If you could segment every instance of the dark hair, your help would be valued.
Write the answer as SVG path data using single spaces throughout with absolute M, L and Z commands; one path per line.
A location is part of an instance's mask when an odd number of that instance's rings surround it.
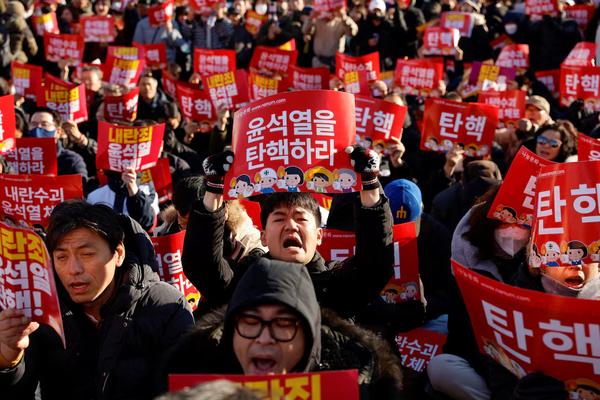
M 266 228 L 268 216 L 277 208 L 282 207 L 290 208 L 293 207 L 302 207 L 314 215 L 317 227 L 320 227 L 321 223 L 321 215 L 317 201 L 314 199 L 310 193 L 296 193 L 279 192 L 267 195 L 260 201 L 261 209 L 260 218 L 263 229 Z
M 46 243 L 50 254 L 54 251 L 63 237 L 74 230 L 81 228 L 87 229 L 97 234 L 107 242 L 111 252 L 116 251 L 117 246 L 124 241 L 124 232 L 119 221 L 118 215 L 109 206 L 98 204 L 93 205 L 83 200 L 68 200 L 55 207 L 50 217 L 47 233 Z
M 582 250 L 584 251 L 583 257 L 587 257 L 588 254 L 588 250 L 586 245 L 580 241 L 576 240 L 574 240 L 567 243 L 567 248 L 573 250 L 577 249 Z
M 236 178 L 236 182 L 244 182 L 248 184 L 251 184 L 251 180 L 249 176 L 245 174 L 241 175 Z
M 300 185 L 304 183 L 304 172 L 299 168 L 295 166 L 291 166 L 286 168 L 285 169 L 285 173 L 289 175 L 296 175 L 300 176 L 300 181 L 299 183 Z
M 313 179 L 316 178 L 320 178 L 326 181 L 329 181 L 330 179 L 326 174 L 319 172 L 318 172 L 313 175 Z
M 556 159 L 551 161 L 560 162 L 564 162 L 568 157 L 577 153 L 577 137 L 578 133 L 576 128 L 570 121 L 564 120 L 560 120 L 553 124 L 544 125 L 537 130 L 535 136 L 536 139 L 544 133 L 551 130 L 559 132 L 562 145 L 560 146 L 559 153 Z
M 191 176 L 180 180 L 175 186 L 173 196 L 173 203 L 176 210 L 183 215 L 187 215 L 190 211 L 194 202 L 202 198 L 205 192 L 205 179 L 201 176 Z
M 478 249 L 477 257 L 481 260 L 489 259 L 494 256 L 496 249 L 496 244 L 494 236 L 494 230 L 504 223 L 496 219 L 486 218 L 494 199 L 500 188 L 500 184 L 494 184 L 480 199 L 478 203 L 471 208 L 471 214 L 468 221 L 469 229 L 462 236 Z
M 62 120 L 60 115 L 58 112 L 47 107 L 37 107 L 31 115 L 29 120 L 31 121 L 32 116 L 37 113 L 42 113 L 42 112 L 50 114 L 57 128 L 60 128 Z
M 507 211 L 515 218 L 517 218 L 517 214 L 515 210 L 514 209 L 510 207 L 505 206 L 501 208 L 503 211 Z

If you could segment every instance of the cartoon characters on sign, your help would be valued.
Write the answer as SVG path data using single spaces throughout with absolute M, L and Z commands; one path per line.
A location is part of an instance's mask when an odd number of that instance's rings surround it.
M 495 218 L 505 223 L 509 223 L 509 224 L 518 222 L 517 221 L 517 214 L 515 210 L 513 208 L 501 205 L 499 205 L 493 214 Z
M 424 146 L 428 149 L 434 151 L 438 151 L 440 148 L 439 143 L 436 137 L 429 137 L 425 142 Z
M 318 193 L 327 193 L 329 187 L 333 185 L 334 180 L 334 176 L 332 172 L 321 166 L 317 166 L 310 169 L 306 172 L 305 176 L 307 183 L 307 188 L 314 191 Z
M 589 253 L 592 261 L 596 262 L 600 262 L 600 240 L 591 243 L 588 247 Z
M 400 299 L 403 301 L 413 300 L 417 300 L 418 298 L 418 286 L 416 282 L 409 282 L 405 284 L 404 285 L 404 290 L 400 295 Z
M 229 195 L 232 197 L 247 197 L 252 195 L 254 191 L 254 187 L 249 176 L 245 174 L 243 174 L 231 180 Z
M 275 191 L 274 187 L 277 182 L 277 174 L 273 168 L 265 168 L 258 172 L 255 176 L 255 190 L 263 194 L 267 194 L 274 193 Z
M 349 169 L 334 170 L 334 181 L 333 185 L 334 189 L 343 193 L 348 193 L 353 192 L 353 187 L 356 185 L 357 181 L 356 173 Z
M 595 382 L 591 380 L 582 378 L 583 379 L 570 380 L 565 383 L 565 386 L 568 392 L 569 400 L 600 400 L 600 383 Z
M 560 266 L 559 262 L 561 253 L 559 245 L 553 241 L 546 242 L 541 250 L 542 260 L 543 264 L 549 267 L 555 267 Z
M 566 253 L 568 261 L 572 266 L 579 266 L 583 265 L 583 260 L 588 254 L 587 246 L 583 243 L 577 240 L 574 240 L 567 243 L 566 247 L 567 247 Z
M 278 182 L 278 188 L 286 188 L 288 192 L 293 192 L 295 193 L 300 191 L 299 187 L 304 184 L 304 172 L 299 168 L 295 166 L 285 167 L 280 167 L 278 171 L 280 178 Z

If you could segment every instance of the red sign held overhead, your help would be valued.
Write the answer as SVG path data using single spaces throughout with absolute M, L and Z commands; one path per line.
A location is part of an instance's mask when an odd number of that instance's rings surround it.
M 117 35 L 114 18 L 111 16 L 97 16 L 94 15 L 90 16 L 80 16 L 81 33 L 86 43 L 89 42 L 112 43 Z
M 505 123 L 515 123 L 519 118 L 524 118 L 526 98 L 525 92 L 520 90 L 509 90 L 501 92 L 493 91 L 479 92 L 478 101 L 481 103 L 497 106 L 499 110 L 499 120 Z
M 600 160 L 600 140 L 590 137 L 579 132 L 578 139 L 578 148 L 577 146 L 578 159 L 579 161 Z
M 41 175 L 57 175 L 57 150 L 54 138 L 18 138 L 16 141 L 16 148 L 6 154 L 6 160 L 11 170 L 19 174 L 30 175 L 28 174 Z
M 287 82 L 279 79 L 274 79 L 253 73 L 250 73 L 248 77 L 249 100 L 252 102 L 287 90 Z
M 88 116 L 85 89 L 84 84 L 76 85 L 61 80 L 47 73 L 46 72 L 45 77 L 44 95 L 42 99 L 38 99 L 38 104 L 49 108 L 58 112 L 63 120 L 71 120 L 76 123 L 87 120 Z
M 59 34 L 60 32 L 58 25 L 56 14 L 55 12 L 51 12 L 38 15 L 32 15 L 31 19 L 35 32 L 38 36 L 43 37 L 47 33 L 55 34 Z
M 596 8 L 595 4 L 577 4 L 569 6 L 565 4 L 564 9 L 568 18 L 573 19 L 576 21 L 580 29 L 585 30 L 592 19 L 594 15 Z
M 313 0 L 313 7 L 316 12 L 331 12 L 342 9 L 342 8 L 346 8 L 346 0 Z
M 140 77 L 145 65 L 145 59 L 129 59 L 117 57 L 118 56 L 108 55 L 106 60 L 103 78 L 103 80 L 109 83 L 127 87 L 128 88 L 133 88 L 137 86 Z
M 212 103 L 209 95 L 205 91 L 192 88 L 182 83 L 176 84 L 176 98 L 182 113 L 184 117 L 194 121 L 216 121 L 216 110 Z
M 440 25 L 444 28 L 452 28 L 457 29 L 462 37 L 471 37 L 473 29 L 475 25 L 475 14 L 466 12 L 448 11 L 449 12 L 442 12 Z
M 340 80 L 344 81 L 344 75 L 349 72 L 354 71 L 366 71 L 368 80 L 371 81 L 380 79 L 380 60 L 378 52 L 371 53 L 366 55 L 354 57 L 338 52 L 336 54 L 336 75 Z
M 586 108 L 593 111 L 600 111 L 600 67 L 582 66 L 573 67 L 561 66 L 560 71 L 560 99 L 561 105 L 568 106 L 574 101 L 580 99 L 584 100 Z
M 323 67 L 317 68 L 302 68 L 291 64 L 289 78 L 290 86 L 295 90 L 317 90 L 321 89 L 325 90 L 329 88 L 329 78 L 330 74 L 328 69 Z
M 257 35 L 259 31 L 262 26 L 268 19 L 268 15 L 260 15 L 253 10 L 247 10 L 245 17 L 245 29 L 252 35 Z
M 283 76 L 287 76 L 290 66 L 295 65 L 298 55 L 298 51 L 291 51 L 265 46 L 257 46 L 254 51 L 250 64 L 250 68 L 261 74 L 271 75 L 276 74 Z
M 398 143 L 402 135 L 403 127 L 407 111 L 407 107 L 382 100 L 360 96 L 355 96 L 356 130 L 357 134 L 364 138 L 367 137 L 371 139 L 373 146 L 386 144 L 391 142 Z
M 220 49 L 205 49 L 195 48 L 193 61 L 194 71 L 204 76 L 207 75 L 211 75 L 220 74 L 228 72 L 232 72 L 236 70 L 236 54 L 234 50 Z
M 233 109 L 238 106 L 239 103 L 245 101 L 247 97 L 247 93 L 243 93 L 239 88 L 238 77 L 239 74 L 235 71 L 229 71 L 227 72 L 203 77 L 203 83 L 204 89 L 207 93 L 215 108 L 222 107 L 229 109 Z
M 11 64 L 11 69 L 12 83 L 15 88 L 16 94 L 35 101 L 43 96 L 42 89 L 42 81 L 43 69 L 39 66 L 27 64 L 21 64 L 14 61 Z
M 57 62 L 62 60 L 66 61 L 68 66 L 76 66 L 80 65 L 82 61 L 84 48 L 85 44 L 82 36 L 77 34 L 58 34 L 46 33 L 44 36 L 44 43 L 46 54 L 46 58 L 48 61 Z
M 536 79 L 543 83 L 553 95 L 556 99 L 559 95 L 560 79 L 560 69 L 552 70 L 539 71 L 535 72 Z
M 147 44 L 142 44 L 133 42 L 135 47 L 142 47 L 146 66 L 151 69 L 154 70 L 166 68 L 167 64 L 166 47 L 164 42 L 159 43 Z
M 525 13 L 530 16 L 537 15 L 541 16 L 546 15 L 555 16 L 559 15 L 559 11 L 558 0 L 525 0 Z
M 404 94 L 427 96 L 430 95 L 433 90 L 438 88 L 440 81 L 443 80 L 444 68 L 443 62 L 437 62 L 425 59 L 403 60 L 398 59 L 394 75 L 394 82 Z
M 136 119 L 137 113 L 139 94 L 139 87 L 133 89 L 121 96 L 104 96 L 103 106 L 104 110 L 104 118 L 109 122 L 133 121 Z
M 455 28 L 448 28 L 436 26 L 437 27 L 430 27 L 426 28 L 423 39 L 423 55 L 452 55 L 456 54 L 457 49 L 460 36 L 460 32 Z
M 16 120 L 14 104 L 14 95 L 8 95 L 0 97 L 0 155 L 1 155 L 15 148 L 15 140 Z
M 575 46 L 571 51 L 567 57 L 563 62 L 562 65 L 567 66 L 595 66 L 596 44 L 592 42 L 578 42 Z
M 157 193 L 159 203 L 161 204 L 171 199 L 172 199 L 173 189 L 172 179 L 170 171 L 170 166 L 168 158 L 159 158 L 155 166 L 141 171 L 140 184 L 144 184 L 154 188 L 153 191 Z
M 514 44 L 505 46 L 500 53 L 496 61 L 496 65 L 501 67 L 510 68 L 515 68 L 518 70 L 524 70 L 529 68 L 529 46 L 525 44 Z
M 174 0 L 166 0 L 165 2 L 149 7 L 147 12 L 148 20 L 150 26 L 155 27 L 159 27 L 165 24 L 172 17 L 174 10 Z
M 107 61 L 109 57 L 115 57 L 128 60 L 135 60 L 142 59 L 145 57 L 144 50 L 144 46 L 125 47 L 127 46 L 109 46 L 107 53 Z

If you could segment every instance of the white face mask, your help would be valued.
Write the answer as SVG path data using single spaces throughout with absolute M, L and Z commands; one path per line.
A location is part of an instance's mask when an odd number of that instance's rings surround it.
M 260 15 L 264 15 L 267 13 L 268 9 L 268 5 L 264 3 L 260 3 L 262 4 L 257 4 L 255 7 L 255 11 Z
M 530 230 L 519 226 L 510 226 L 496 229 L 494 232 L 494 238 L 499 247 L 508 255 L 512 257 L 525 247 L 529 240 L 530 236 Z
M 516 33 L 517 31 L 517 25 L 512 23 L 505 25 L 505 30 L 507 34 L 512 35 Z

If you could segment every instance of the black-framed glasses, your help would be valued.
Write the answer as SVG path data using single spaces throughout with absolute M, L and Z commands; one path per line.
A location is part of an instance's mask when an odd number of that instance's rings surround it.
M 248 314 L 240 314 L 235 319 L 235 328 L 239 335 L 247 339 L 256 339 L 261 335 L 265 326 L 267 326 L 270 334 L 273 339 L 279 342 L 288 342 L 293 340 L 297 333 L 300 322 L 297 318 L 281 317 L 266 321 L 254 315 Z
M 562 143 L 562 142 L 556 139 L 551 139 L 544 136 L 538 136 L 536 140 L 538 144 L 547 145 L 551 146 L 553 148 L 558 148 Z

